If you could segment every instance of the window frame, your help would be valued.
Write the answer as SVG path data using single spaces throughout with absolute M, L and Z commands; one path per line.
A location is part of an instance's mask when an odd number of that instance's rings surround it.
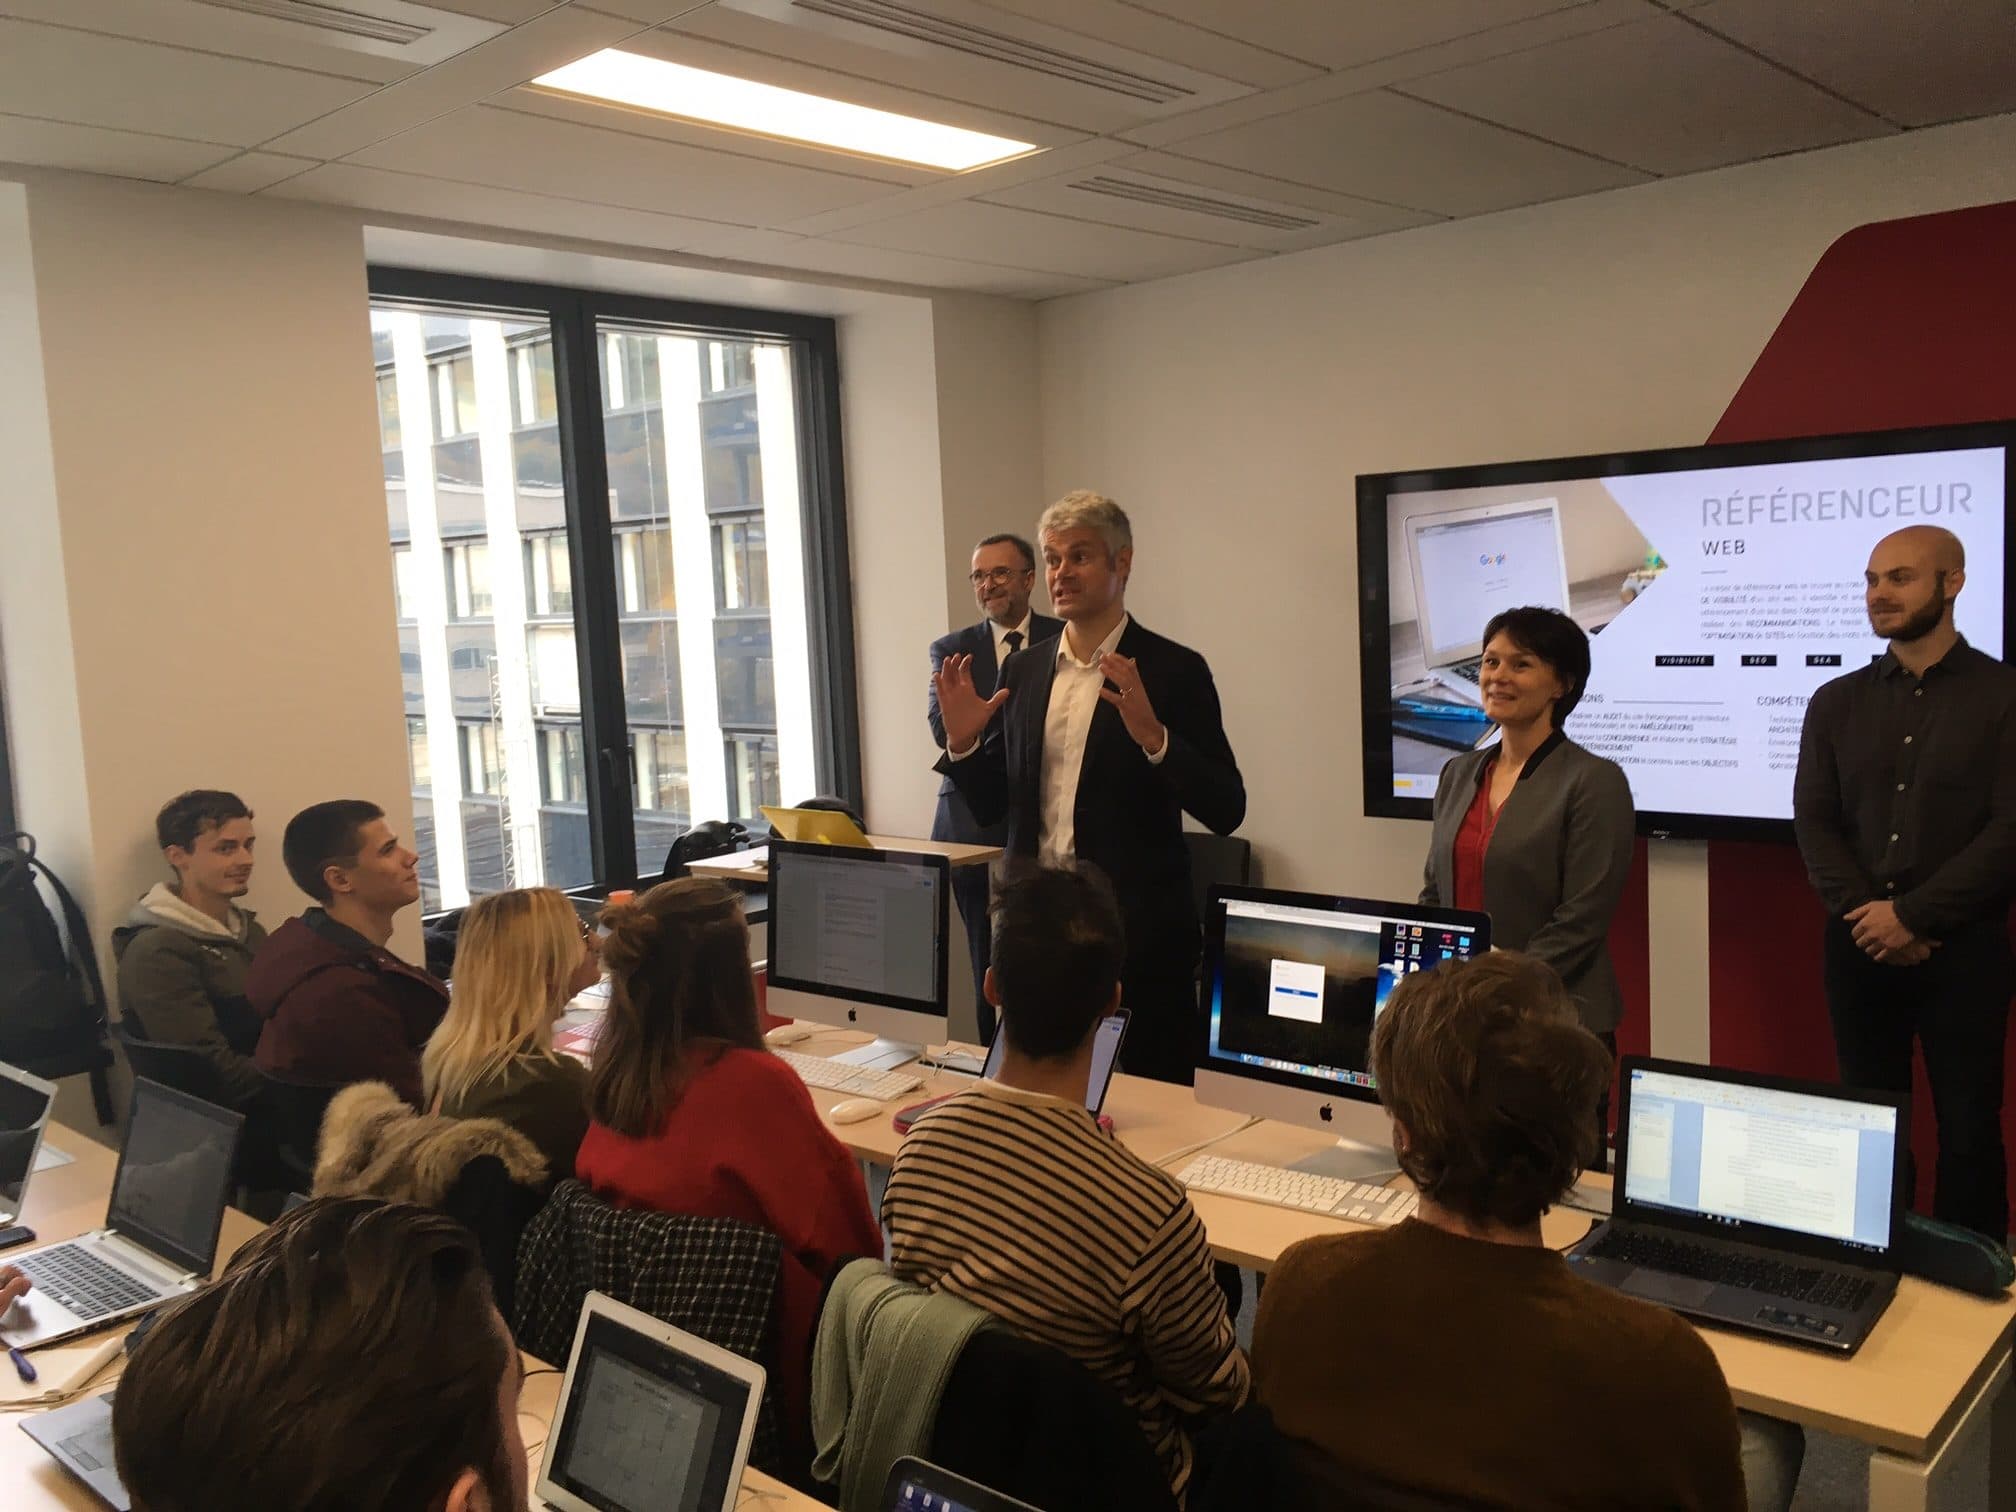
M 551 331 L 566 529 L 573 589 L 593 873 L 600 887 L 628 886 L 637 882 L 632 731 L 627 715 L 620 636 L 621 604 L 614 522 L 609 507 L 600 342 L 603 322 L 655 327 L 698 339 L 782 344 L 791 348 L 807 621 L 815 767 L 822 789 L 861 806 L 862 768 L 855 632 L 848 543 L 836 323 L 832 318 L 377 265 L 367 270 L 370 299 L 433 313 L 546 319 Z

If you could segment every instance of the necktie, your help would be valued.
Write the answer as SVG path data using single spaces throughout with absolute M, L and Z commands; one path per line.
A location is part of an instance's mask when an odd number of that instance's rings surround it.
M 1005 648 L 1004 663 L 1007 656 L 1011 656 L 1021 649 L 1024 637 L 1020 630 L 1007 632 L 1004 638 Z

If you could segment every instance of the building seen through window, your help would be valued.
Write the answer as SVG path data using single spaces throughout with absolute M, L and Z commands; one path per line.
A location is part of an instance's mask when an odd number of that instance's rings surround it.
M 600 758 L 631 812 L 637 873 L 655 875 L 676 835 L 702 819 L 757 819 L 757 806 L 820 791 L 814 749 L 792 347 L 598 322 L 593 350 L 603 403 L 598 445 L 608 468 L 607 555 L 614 581 L 586 582 L 570 534 L 559 420 L 565 386 L 547 317 L 452 313 L 374 300 L 371 316 L 407 735 L 425 908 L 436 911 L 509 886 L 595 882 L 589 806 L 597 755 L 583 718 L 584 615 L 612 607 L 625 739 Z

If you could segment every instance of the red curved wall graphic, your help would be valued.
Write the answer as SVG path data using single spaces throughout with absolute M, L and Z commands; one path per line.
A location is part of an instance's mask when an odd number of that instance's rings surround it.
M 1820 260 L 1709 438 L 1721 442 L 1994 420 L 2016 417 L 2016 202 L 1867 225 L 1841 237 Z M 1807 884 L 1796 849 L 1787 845 L 1715 843 L 1709 846 L 1710 1030 L 1713 1059 L 1722 1065 L 1832 1079 L 1835 1065 L 1821 984 L 1821 907 Z M 1913 1104 L 1921 1206 L 1929 1199 L 1932 1116 L 1920 1066 Z M 2005 1110 L 2005 1136 L 2016 1147 L 2016 1096 Z M 2006 1083 L 2016 1095 L 2016 1056 Z

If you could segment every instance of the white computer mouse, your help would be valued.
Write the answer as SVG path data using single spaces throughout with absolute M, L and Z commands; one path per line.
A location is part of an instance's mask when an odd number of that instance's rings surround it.
M 765 1034 L 766 1044 L 775 1047 L 792 1045 L 810 1038 L 817 1030 L 812 1026 L 802 1022 L 793 1022 L 774 1027 Z
M 849 1124 L 865 1120 L 883 1111 L 883 1103 L 869 1098 L 854 1098 L 841 1101 L 830 1109 L 827 1116 L 833 1122 L 839 1124 Z

